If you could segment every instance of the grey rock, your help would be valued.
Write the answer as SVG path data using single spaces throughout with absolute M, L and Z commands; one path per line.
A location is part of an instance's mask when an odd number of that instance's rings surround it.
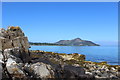
M 2 79 L 2 72 L 3 68 L 2 67 L 2 63 L 0 63 L 0 80 Z
M 25 37 L 23 32 L 22 31 L 19 27 L 12 27 L 14 26 L 10 27 L 6 30 L 2 28 L 1 30 L 0 28 L 0 42 L 1 46 L 0 44 L 0 50 L 2 50 L 16 47 L 22 48 L 21 51 L 25 50 L 23 51 L 28 52 L 29 46 L 30 48 L 27 37 Z
M 35 77 L 43 79 L 48 78 L 54 78 L 55 75 L 53 70 L 52 66 L 41 62 L 36 62 L 38 63 L 30 64 L 31 65 L 27 64 L 25 65 L 25 69 L 28 73 L 34 75 L 32 76 L 37 76 Z M 34 74 L 32 74 L 32 73 L 33 73 Z
M 85 72 L 85 74 L 92 75 L 94 74 L 90 72 Z
M 114 79 L 118 79 L 119 78 L 115 75 L 110 75 L 110 78 Z
M 6 66 L 9 73 L 15 77 L 17 77 L 21 78 L 25 77 L 24 71 L 23 73 L 21 66 L 20 68 L 20 64 L 18 64 L 11 58 L 8 58 L 7 63 L 6 61 Z M 17 66 L 19 65 L 19 67 Z

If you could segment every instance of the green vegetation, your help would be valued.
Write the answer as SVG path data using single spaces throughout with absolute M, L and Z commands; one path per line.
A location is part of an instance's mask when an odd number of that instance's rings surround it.
M 53 43 L 38 43 L 34 42 L 36 43 L 32 42 L 29 42 L 31 46 L 32 45 L 45 45 L 58 46 L 66 46 L 66 45 Z

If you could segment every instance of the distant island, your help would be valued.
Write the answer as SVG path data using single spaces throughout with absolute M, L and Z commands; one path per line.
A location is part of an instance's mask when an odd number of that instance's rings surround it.
M 33 42 L 29 42 L 31 46 L 32 45 L 51 45 L 55 46 L 53 45 L 60 46 L 101 46 L 98 44 L 94 43 L 91 41 L 83 40 L 79 38 L 74 38 L 76 39 L 68 40 L 61 40 L 57 42 L 53 43 L 39 43 Z

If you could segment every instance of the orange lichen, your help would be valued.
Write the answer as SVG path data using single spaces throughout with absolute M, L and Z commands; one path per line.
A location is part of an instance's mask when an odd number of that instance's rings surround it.
M 9 26 L 8 29 L 11 30 L 17 29 L 17 30 L 21 28 L 19 26 L 13 27 L 15 26 Z
M 20 27 L 18 26 L 14 27 L 17 29 L 20 29 Z
M 16 29 L 15 28 L 14 26 L 12 26 L 8 28 L 12 29 Z
M 8 33 L 8 31 L 5 32 Z

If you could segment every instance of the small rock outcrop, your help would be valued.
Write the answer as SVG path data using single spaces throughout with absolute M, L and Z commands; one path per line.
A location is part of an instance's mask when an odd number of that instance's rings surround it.
M 2 68 L 2 77 L 5 78 L 11 78 L 11 80 L 13 76 L 18 76 L 22 78 L 23 77 L 25 77 L 25 73 L 21 70 L 22 67 L 21 68 L 18 66 L 23 66 L 21 65 L 22 64 L 27 62 L 30 60 L 29 53 L 29 46 L 30 48 L 27 37 L 25 37 L 25 36 L 21 29 L 19 29 L 21 28 L 17 26 L 15 27 L 11 26 L 10 28 L 9 26 L 7 30 L 6 30 L 2 28 L 0 30 L 0 63 L 1 61 L 0 65 L 1 63 L 0 67 Z M 20 64 L 19 63 L 20 63 L 22 63 Z
M 0 50 L 5 50 L 6 49 L 18 47 L 22 50 L 22 49 L 26 52 L 28 52 L 29 46 L 30 48 L 27 37 L 24 36 L 24 34 L 20 28 L 21 27 L 8 27 L 8 29 L 6 30 L 2 28 L 0 30 L 0 42 L 1 46 L 0 44 Z

